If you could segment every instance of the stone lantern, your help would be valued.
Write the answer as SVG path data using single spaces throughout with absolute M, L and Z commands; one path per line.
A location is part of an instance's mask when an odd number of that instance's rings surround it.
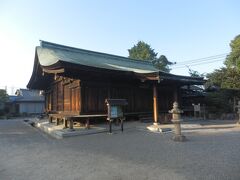
M 172 121 L 174 125 L 174 133 L 173 140 L 175 141 L 179 141 L 181 142 L 186 140 L 186 137 L 181 134 L 181 123 L 180 125 L 181 119 L 181 113 L 183 113 L 183 111 L 179 109 L 178 104 L 179 103 L 175 102 L 173 104 L 173 109 L 168 112 L 172 114 L 172 118 L 171 122 Z

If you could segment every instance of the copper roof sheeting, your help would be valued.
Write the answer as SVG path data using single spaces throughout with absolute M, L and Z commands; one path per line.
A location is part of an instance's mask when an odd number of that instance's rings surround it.
M 41 41 L 41 46 L 36 47 L 37 56 L 38 54 L 39 63 L 43 66 L 50 66 L 62 61 L 63 62 L 71 63 L 76 64 L 93 67 L 111 70 L 125 71 L 129 71 L 137 73 L 149 73 L 158 72 L 159 70 L 155 68 L 151 62 L 136 60 L 124 57 L 102 53 L 86 50 L 60 45 L 43 41 Z
M 162 71 L 154 67 L 154 65 L 149 61 L 136 60 L 124 57 L 103 53 L 86 50 L 57 44 L 44 41 L 41 41 L 41 46 L 36 47 L 35 59 L 32 76 L 27 86 L 28 88 L 41 89 L 51 79 L 50 74 L 59 74 L 65 76 L 70 73 L 80 74 L 78 78 L 84 78 L 84 76 L 95 75 L 96 78 L 101 74 L 102 76 L 105 72 L 105 77 L 119 78 L 124 76 L 126 78 L 131 79 L 131 78 L 140 80 L 141 82 L 148 81 L 157 81 L 163 83 L 179 83 L 182 85 L 192 84 L 196 84 L 200 85 L 205 82 L 203 78 L 198 78 L 186 76 L 181 76 L 168 73 Z M 46 72 L 49 76 L 42 76 Z M 106 74 L 107 72 L 111 72 L 111 74 Z

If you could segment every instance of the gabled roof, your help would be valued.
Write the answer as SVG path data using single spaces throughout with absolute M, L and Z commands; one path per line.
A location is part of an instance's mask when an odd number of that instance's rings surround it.
M 36 53 L 37 53 L 40 65 L 45 66 L 51 66 L 60 62 L 64 62 L 76 64 L 93 67 L 98 68 L 106 69 L 110 70 L 127 71 L 139 73 L 150 73 L 159 72 L 159 70 L 155 68 L 151 62 L 136 60 L 124 57 L 103 53 L 86 50 L 61 45 L 44 41 L 41 41 L 41 46 L 36 47 Z
M 44 102 L 44 96 L 40 94 L 40 91 L 38 90 L 21 89 L 18 89 L 15 94 L 15 96 L 9 96 L 10 103 L 11 102 Z
M 149 61 L 145 61 L 132 59 L 120 56 L 86 50 L 62 45 L 57 44 L 44 41 L 41 41 L 41 45 L 36 47 L 35 59 L 33 71 L 31 78 L 27 86 L 28 88 L 37 89 L 44 89 L 51 80 L 53 74 L 59 74 L 60 76 L 75 77 L 82 79 L 83 78 L 87 78 L 93 81 L 97 79 L 100 75 L 103 79 L 116 78 L 114 79 L 124 78 L 129 80 L 132 79 L 144 81 L 156 81 L 167 84 L 170 83 L 178 83 L 182 85 L 189 84 L 203 84 L 204 82 L 203 78 L 195 78 L 187 76 L 180 76 L 164 72 L 154 67 L 154 65 Z M 43 76 L 44 72 L 48 74 Z
M 26 98 L 29 97 L 40 97 L 38 96 L 42 97 L 42 95 L 41 95 L 39 90 L 35 90 L 23 89 L 22 88 L 18 89 L 15 93 L 15 95 L 20 96 L 22 96 Z

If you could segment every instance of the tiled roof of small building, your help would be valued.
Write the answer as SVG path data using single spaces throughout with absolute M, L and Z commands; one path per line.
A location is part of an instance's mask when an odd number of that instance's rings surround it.
M 11 102 L 44 102 L 44 96 L 40 94 L 40 91 L 38 90 L 21 89 L 18 89 L 15 94 L 17 95 L 15 96 L 10 96 L 9 99 Z

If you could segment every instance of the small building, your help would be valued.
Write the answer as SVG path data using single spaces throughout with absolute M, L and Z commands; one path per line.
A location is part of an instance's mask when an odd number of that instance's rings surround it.
M 70 115 L 107 114 L 107 107 L 104 100 L 108 98 L 113 98 L 117 99 L 122 98 L 128 100 L 128 105 L 126 108 L 126 114 L 133 114 L 137 115 L 143 113 L 149 113 L 154 114 L 154 121 L 157 122 L 159 113 L 167 113 L 172 107 L 173 102 L 178 101 L 181 105 L 180 87 L 187 85 L 202 85 L 204 82 L 203 78 L 196 78 L 185 76 L 180 76 L 167 73 L 155 68 L 151 62 L 131 59 L 124 57 L 103 53 L 70 47 L 44 41 L 41 41 L 41 45 L 36 47 L 33 71 L 32 75 L 27 87 L 31 89 L 44 90 L 45 97 L 46 101 L 45 106 L 46 112 L 51 113 L 64 113 Z
M 198 105 L 196 104 L 201 104 L 202 108 L 204 106 L 205 102 L 206 93 L 203 87 L 201 86 L 189 85 L 191 86 L 185 86 L 181 87 L 182 104 L 184 113 L 184 115 L 193 116 L 194 114 L 194 108 L 193 104 Z
M 45 102 L 44 95 L 40 93 L 42 92 L 38 90 L 20 89 L 18 89 L 15 94 L 15 96 L 9 96 L 10 112 L 10 113 L 19 114 L 40 114 L 44 113 L 45 107 Z

